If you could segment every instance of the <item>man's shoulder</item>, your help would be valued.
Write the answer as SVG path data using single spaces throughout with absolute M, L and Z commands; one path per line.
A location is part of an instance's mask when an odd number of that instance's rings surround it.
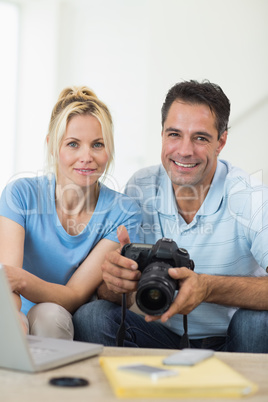
M 242 191 L 251 192 L 261 188 L 262 190 L 266 191 L 268 190 L 268 186 L 263 183 L 262 171 L 256 172 L 251 174 L 240 168 L 233 166 L 229 164 L 228 171 L 226 178 L 226 188 L 227 192 L 233 192 L 234 190 L 238 191 Z
M 132 210 L 137 212 L 138 214 L 139 210 L 139 207 L 136 201 L 131 198 L 127 195 L 125 194 L 112 189 L 105 185 L 106 184 L 101 183 L 100 188 L 100 197 L 98 203 L 100 203 L 102 207 L 102 209 L 105 205 L 105 209 L 108 205 L 110 210 L 116 210 L 116 206 L 120 209 L 123 205 L 125 210 Z
M 268 204 L 268 188 L 263 182 L 260 172 L 251 174 L 240 168 L 228 164 L 228 171 L 225 179 L 224 188 L 224 197 L 227 202 L 228 210 L 234 217 L 241 216 L 252 216 L 253 211 L 256 211 L 260 206 L 264 206 L 266 203 L 266 211 Z

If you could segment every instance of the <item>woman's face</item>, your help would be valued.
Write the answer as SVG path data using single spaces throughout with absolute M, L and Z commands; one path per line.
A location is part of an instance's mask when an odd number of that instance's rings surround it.
M 109 158 L 104 143 L 101 126 L 97 118 L 90 115 L 78 115 L 73 117 L 72 117 L 67 126 L 65 134 L 63 137 L 61 146 L 59 151 L 58 170 L 58 184 L 64 185 L 73 183 L 82 187 L 87 187 L 94 186 L 96 182 L 105 170 Z

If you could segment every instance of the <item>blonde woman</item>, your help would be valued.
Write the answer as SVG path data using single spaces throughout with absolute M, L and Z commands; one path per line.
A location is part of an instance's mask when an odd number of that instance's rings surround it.
M 63 90 L 52 112 L 47 138 L 47 160 L 50 173 L 32 178 L 22 178 L 8 184 L 2 194 L 0 204 L 0 262 L 5 265 L 5 270 L 10 282 L 25 330 L 31 334 L 69 339 L 73 339 L 72 314 L 83 304 L 91 299 L 102 281 L 101 265 L 107 253 L 118 248 L 116 230 L 121 225 L 126 226 L 130 234 L 131 241 L 137 241 L 138 227 L 140 223 L 140 211 L 135 202 L 123 195 L 110 189 L 100 182 L 100 177 L 106 174 L 113 159 L 114 150 L 112 118 L 106 105 L 87 87 L 71 87 Z

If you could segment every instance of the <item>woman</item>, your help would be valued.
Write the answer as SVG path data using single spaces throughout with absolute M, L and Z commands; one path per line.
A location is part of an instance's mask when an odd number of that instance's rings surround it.
M 106 173 L 113 159 L 114 146 L 113 141 L 112 118 L 105 104 L 100 101 L 93 92 L 86 87 L 71 87 L 62 91 L 52 112 L 47 139 L 47 160 L 50 173 L 40 177 L 24 178 L 9 183 L 2 193 L 0 204 L 0 260 L 5 267 L 26 332 L 31 334 L 69 339 L 73 339 L 72 313 L 91 298 L 102 281 L 101 265 L 107 252 L 118 248 L 116 230 L 121 225 L 127 226 L 132 242 L 137 240 L 137 228 L 140 222 L 140 212 L 135 202 L 100 183 L 99 178 Z

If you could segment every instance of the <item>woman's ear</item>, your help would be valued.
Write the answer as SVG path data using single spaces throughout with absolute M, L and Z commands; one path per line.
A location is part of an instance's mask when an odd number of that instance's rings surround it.
M 50 134 L 47 134 L 46 139 L 47 144 L 48 146 L 50 136 L 48 135 Z

